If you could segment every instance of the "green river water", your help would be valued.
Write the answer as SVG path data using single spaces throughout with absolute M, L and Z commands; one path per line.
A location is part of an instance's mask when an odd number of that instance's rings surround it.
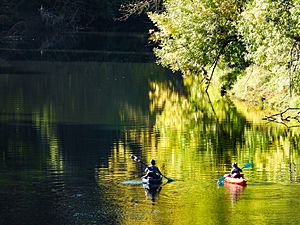
M 2 54 L 0 82 L 0 224 L 6 225 L 113 224 L 176 224 L 180 225 L 209 224 L 300 224 L 300 145 L 299 128 L 288 128 L 284 125 L 263 120 L 265 113 L 239 103 L 234 103 L 216 93 L 205 94 L 196 88 L 184 89 L 181 82 L 175 75 L 155 64 L 151 52 L 134 50 L 112 51 L 99 46 L 99 50 L 44 50 L 7 50 Z M 131 159 L 132 153 L 147 163 L 154 158 L 164 175 L 177 181 L 169 183 L 165 181 L 159 194 L 153 197 L 146 195 L 140 180 L 145 167 Z M 233 160 L 241 166 L 251 162 L 253 167 L 243 170 L 249 184 L 245 187 L 231 185 L 219 186 L 216 181 L 229 171 Z

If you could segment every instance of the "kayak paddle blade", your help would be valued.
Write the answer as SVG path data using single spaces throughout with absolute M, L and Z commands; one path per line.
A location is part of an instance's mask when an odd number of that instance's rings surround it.
M 218 180 L 218 184 L 221 184 L 225 179 L 224 175 L 223 177 L 219 178 Z
M 174 182 L 177 181 L 171 178 L 167 178 L 167 182 L 170 183 L 170 182 Z
M 136 185 L 138 185 L 142 184 L 142 181 L 130 180 L 127 181 L 124 181 L 120 183 L 123 184 Z
M 138 158 L 137 156 L 133 155 L 131 155 L 131 159 L 137 162 L 141 162 L 142 163 Z
M 252 167 L 252 163 L 249 163 L 245 165 L 244 164 L 243 169 L 244 169 Z

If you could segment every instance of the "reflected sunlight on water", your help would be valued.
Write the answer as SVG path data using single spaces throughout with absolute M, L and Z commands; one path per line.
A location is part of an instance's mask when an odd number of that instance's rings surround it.
M 1 143 L 0 156 L 0 214 L 0 224 L 36 225 L 45 224 L 177 224 L 236 224 L 242 222 L 249 224 L 300 224 L 300 217 L 293 212 L 299 211 L 300 179 L 299 134 L 294 130 L 287 130 L 274 124 L 266 123 L 254 112 L 237 107 L 216 93 L 204 94 L 198 87 L 182 88 L 182 84 L 166 71 L 152 63 L 51 62 L 15 61 L 10 64 L 21 71 L 32 71 L 25 75 L 15 74 L 3 75 L 0 80 L 1 107 L 0 118 Z M 154 158 L 165 177 L 160 192 L 153 196 L 146 191 L 141 182 L 145 167 L 142 163 L 132 160 L 131 155 L 135 155 L 143 162 L 147 164 Z M 230 185 L 217 185 L 217 180 L 230 171 L 232 161 L 238 162 L 241 167 L 249 163 L 254 166 L 243 170 L 249 184 L 245 187 Z M 176 180 L 168 183 L 168 178 Z
M 159 195 L 154 202 L 142 196 L 142 187 L 137 185 L 126 187 L 127 197 L 135 196 L 133 205 L 126 205 L 126 196 L 122 197 L 123 201 L 118 202 L 126 208 L 131 210 L 125 212 L 125 218 L 121 223 L 126 224 L 236 224 L 236 221 L 247 221 L 247 224 L 259 224 L 288 223 L 296 224 L 300 221 L 298 217 L 291 220 L 290 211 L 292 207 L 297 207 L 299 201 L 296 197 L 300 192 L 289 183 L 296 183 L 297 188 L 299 184 L 299 171 L 297 167 L 300 163 L 297 157 L 299 145 L 289 145 L 290 141 L 298 140 L 299 136 L 263 122 L 253 123 L 231 106 L 231 119 L 220 119 L 216 120 L 216 116 L 222 118 L 225 111 L 214 111 L 214 115 L 203 114 L 205 119 L 194 119 L 187 121 L 186 116 L 189 116 L 189 105 L 186 113 L 182 107 L 180 98 L 171 98 L 172 93 L 160 86 L 158 91 L 166 91 L 166 93 L 152 95 L 152 110 L 155 104 L 160 105 L 162 101 L 166 101 L 164 111 L 156 117 L 154 134 L 151 130 L 137 128 L 133 131 L 126 131 L 124 139 L 132 144 L 131 148 L 127 150 L 127 166 L 130 165 L 130 180 L 141 176 L 143 169 L 141 165 L 136 165 L 136 176 L 134 172 L 134 163 L 129 159 L 132 152 L 142 151 L 138 154 L 145 162 L 149 162 L 151 158 L 157 159 L 158 165 L 166 176 L 176 179 L 176 182 L 164 185 Z M 241 167 L 251 162 L 251 167 L 244 169 L 245 176 L 248 180 L 249 185 L 245 187 L 234 185 L 217 186 L 216 180 L 229 172 L 232 161 L 237 161 Z M 173 104 L 167 105 L 170 98 Z

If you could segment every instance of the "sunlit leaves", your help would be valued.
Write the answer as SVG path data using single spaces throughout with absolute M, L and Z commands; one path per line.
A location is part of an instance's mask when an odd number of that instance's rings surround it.
M 248 57 L 256 63 L 268 69 L 272 69 L 275 64 L 286 65 L 287 60 L 292 40 L 287 37 L 288 30 L 284 29 L 285 20 L 288 20 L 289 11 L 284 11 L 283 7 L 280 1 L 256 0 L 247 5 L 247 10 L 242 13 L 239 25 L 239 29 L 243 37 L 244 42 L 247 44 L 248 52 Z M 289 6 L 283 6 L 288 10 Z M 286 15 L 288 18 L 281 18 Z
M 180 71 L 186 74 L 189 72 L 198 72 L 205 68 L 209 69 L 214 63 L 227 45 L 232 42 L 239 42 L 237 37 L 236 21 L 241 10 L 243 3 L 234 0 L 226 1 L 183 0 L 173 1 L 172 0 L 165 3 L 165 12 L 161 14 L 150 14 L 149 16 L 158 28 L 158 30 L 152 34 L 152 40 L 159 42 L 159 47 L 155 51 L 160 63 L 176 71 Z M 235 48 L 231 48 L 227 53 L 227 59 L 222 62 L 226 64 L 232 64 L 232 59 L 236 60 L 237 53 L 234 51 L 235 56 L 232 58 L 230 52 Z M 239 44 L 235 47 L 239 53 L 239 49 L 242 45 Z M 238 56 L 243 57 L 240 53 Z
M 215 65 L 229 72 L 221 81 L 231 87 L 236 78 L 236 74 L 247 68 L 251 64 L 260 67 L 262 71 L 269 71 L 267 79 L 259 81 L 266 92 L 266 96 L 279 95 L 281 99 L 299 93 L 300 85 L 300 74 L 298 68 L 300 45 L 300 0 L 253 0 L 245 1 L 231 0 L 227 1 L 209 0 L 169 0 L 165 3 L 165 12 L 160 14 L 154 13 L 148 14 L 158 29 L 151 32 L 152 40 L 160 45 L 155 50 L 159 63 L 176 71 L 180 71 L 185 75 L 214 72 Z M 293 101 L 285 101 L 286 105 Z M 257 77 L 253 79 L 261 79 Z
M 287 96 L 292 97 L 292 92 L 299 93 L 297 86 L 299 87 L 298 79 L 300 74 L 298 69 L 299 55 L 300 31 L 299 27 L 300 15 L 300 0 L 253 0 L 248 3 L 245 9 L 246 9 L 241 15 L 239 22 L 239 31 L 246 46 L 248 59 L 252 61 L 255 64 L 271 72 L 268 82 L 262 82 L 268 92 L 269 89 L 268 97 L 270 94 L 280 96 L 278 104 L 282 104 L 283 99 Z M 289 104 L 295 105 L 291 100 L 285 104 Z M 287 90 L 282 92 L 281 90 Z

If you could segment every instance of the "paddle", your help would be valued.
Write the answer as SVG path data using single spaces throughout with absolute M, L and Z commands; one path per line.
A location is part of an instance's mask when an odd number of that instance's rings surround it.
M 135 161 L 140 163 L 147 167 L 148 167 L 148 165 L 139 159 L 138 158 L 137 156 L 133 155 L 132 154 L 131 159 L 133 159 Z M 166 177 L 165 175 L 161 174 L 162 176 L 168 180 L 168 182 L 175 182 L 175 180 L 171 178 Z
M 241 168 L 244 169 L 252 167 L 252 163 L 247 163 L 249 164 L 246 164 Z M 220 184 L 224 181 L 226 177 L 224 176 L 218 179 L 218 184 Z

